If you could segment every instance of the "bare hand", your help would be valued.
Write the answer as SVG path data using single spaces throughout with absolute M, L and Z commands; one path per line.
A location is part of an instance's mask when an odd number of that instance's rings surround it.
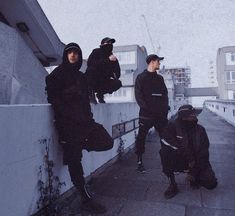
M 109 56 L 109 60 L 112 61 L 117 61 L 116 55 L 115 57 L 113 54 Z

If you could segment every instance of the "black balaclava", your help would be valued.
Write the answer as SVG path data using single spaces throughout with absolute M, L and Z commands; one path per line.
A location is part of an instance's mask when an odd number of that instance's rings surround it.
M 178 118 L 182 123 L 183 127 L 187 130 L 188 130 L 192 129 L 196 127 L 198 121 L 195 110 L 191 105 L 184 105 L 180 107 L 178 111 Z
M 63 60 L 62 65 L 68 70 L 77 71 L 81 68 L 82 64 L 82 53 L 81 49 L 78 44 L 74 43 L 70 43 L 66 45 L 64 49 L 63 56 Z M 78 53 L 78 61 L 76 63 L 72 64 L 68 61 L 68 51 L 70 50 L 76 50 Z
M 198 120 L 197 118 L 193 120 L 182 120 L 183 125 L 187 131 L 188 130 L 195 128 L 197 124 Z
M 106 45 L 102 45 L 99 47 L 103 50 L 104 54 L 108 56 L 112 54 L 113 48 L 113 44 L 104 44 Z

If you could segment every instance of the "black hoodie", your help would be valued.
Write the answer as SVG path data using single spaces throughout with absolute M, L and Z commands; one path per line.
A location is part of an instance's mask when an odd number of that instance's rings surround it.
M 48 102 L 51 103 L 53 108 L 55 112 L 55 116 L 56 120 L 61 121 L 71 121 L 84 124 L 90 122 L 92 119 L 92 114 L 89 99 L 87 81 L 84 74 L 81 72 L 79 70 L 82 64 L 82 52 L 79 46 L 75 43 L 70 43 L 65 47 L 63 55 L 63 62 L 49 74 L 46 78 L 46 89 L 48 97 Z M 69 49 L 75 49 L 78 51 L 79 59 L 77 63 L 73 64 L 69 63 L 67 56 Z
M 139 106 L 140 106 L 140 110 L 139 114 L 140 118 L 148 118 L 152 119 L 162 117 L 160 118 L 165 118 L 167 117 L 168 109 L 168 91 L 164 82 L 164 81 L 163 77 L 156 72 L 152 73 L 146 70 L 137 76 L 135 83 L 135 94 L 136 100 Z
M 210 166 L 209 157 L 209 140 L 205 128 L 199 124 L 198 125 L 196 120 L 193 124 L 193 127 L 189 128 L 185 125 L 183 121 L 179 117 L 173 121 L 173 120 L 169 122 L 167 126 L 164 130 L 161 141 L 165 144 L 163 146 L 177 152 L 184 157 L 190 162 L 195 161 L 195 166 L 189 171 L 194 177 L 202 170 Z M 176 147 L 177 150 L 172 148 Z
M 120 78 L 120 66 L 118 60 L 116 61 L 111 61 L 110 62 L 109 57 L 112 53 L 112 46 L 113 45 L 109 44 L 108 45 L 104 45 L 99 48 L 94 49 L 90 55 L 87 62 L 87 66 L 86 75 L 88 79 L 89 85 L 93 87 L 97 85 L 101 85 L 106 82 L 111 78 L 118 79 Z

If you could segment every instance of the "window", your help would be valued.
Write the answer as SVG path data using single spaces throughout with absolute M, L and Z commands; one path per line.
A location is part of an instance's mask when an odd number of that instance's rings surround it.
M 135 64 L 136 62 L 135 51 L 127 51 L 129 52 L 125 51 L 127 52 L 115 52 L 114 55 L 117 56 L 120 65 Z
M 235 52 L 234 52 L 232 53 L 231 54 L 231 61 L 235 62 Z
M 226 54 L 226 65 L 235 65 L 235 52 L 229 52 L 227 53 Z
M 226 83 L 229 84 L 235 83 L 235 71 L 227 71 L 226 74 Z

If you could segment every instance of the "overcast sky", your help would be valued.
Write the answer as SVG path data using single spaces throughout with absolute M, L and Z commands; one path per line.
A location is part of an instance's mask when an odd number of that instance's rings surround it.
M 87 58 L 91 51 L 100 44 L 102 38 L 107 36 L 116 38 L 116 45 L 127 45 L 134 44 L 143 45 L 147 48 L 148 54 L 153 53 L 153 49 L 148 36 L 144 21 L 143 14 L 146 18 L 155 49 L 160 55 L 165 57 L 163 64 L 167 67 L 183 66 L 190 65 L 192 72 L 192 82 L 193 86 L 206 86 L 208 82 L 208 77 L 209 61 L 216 61 L 216 54 L 219 47 L 235 45 L 235 0 L 38 0 L 38 1 L 61 40 L 62 42 L 67 43 L 74 41 L 80 45 L 83 51 L 84 58 Z M 158 48 L 160 45 L 160 53 Z

